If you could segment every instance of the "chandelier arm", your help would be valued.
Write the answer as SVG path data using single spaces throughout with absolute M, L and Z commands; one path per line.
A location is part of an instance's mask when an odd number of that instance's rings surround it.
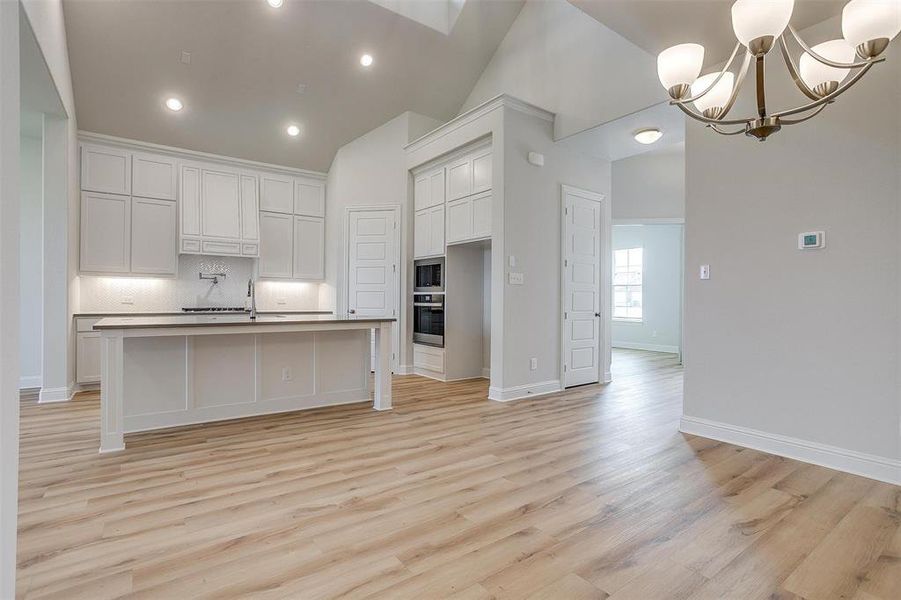
M 757 110 L 759 118 L 763 118 L 767 116 L 766 101 L 765 74 L 765 55 L 758 55 L 755 60 L 755 76 L 756 92 Z
M 731 66 L 737 55 L 739 50 L 743 46 L 740 42 L 736 44 L 730 57 L 724 67 L 707 88 L 695 96 L 678 100 L 678 102 L 692 102 L 704 96 L 713 89 L 713 88 L 722 78 Z M 676 101 L 669 102 L 673 105 Z
M 865 65 L 843 84 L 838 87 L 834 92 L 806 105 L 774 113 L 770 116 L 778 118 L 806 112 L 821 105 L 829 103 L 852 86 L 864 75 L 865 75 L 876 62 L 870 62 Z
M 745 125 L 748 123 L 748 119 L 742 119 L 720 120 L 704 116 L 689 109 L 681 103 L 674 104 L 688 116 L 696 120 L 709 125 Z
M 800 91 L 811 100 L 819 100 L 819 97 L 807 85 L 800 76 L 792 58 L 789 53 L 784 35 L 779 38 L 782 55 L 787 68 L 792 79 Z
M 739 70 L 735 81 L 731 95 L 718 117 L 718 121 L 724 119 L 734 105 L 735 102 L 742 87 L 748 71 L 752 57 L 753 57 L 749 50 L 745 54 L 742 65 Z
M 828 104 L 822 104 L 817 107 L 808 115 L 800 118 L 794 119 L 780 119 L 780 123 L 784 125 L 791 125 L 801 123 L 810 119 L 816 116 L 822 112 Z
M 786 27 L 791 33 L 801 48 L 814 59 L 823 64 L 834 68 L 843 69 L 853 69 L 862 67 L 877 62 L 881 62 L 885 60 L 884 56 L 871 59 L 867 59 L 862 62 L 847 63 L 835 62 L 824 57 L 812 50 L 803 40 L 791 24 Z
M 726 131 L 721 129 L 715 125 L 710 124 L 710 127 L 712 130 L 721 135 L 730 136 L 745 133 L 747 128 L 744 128 L 733 131 Z

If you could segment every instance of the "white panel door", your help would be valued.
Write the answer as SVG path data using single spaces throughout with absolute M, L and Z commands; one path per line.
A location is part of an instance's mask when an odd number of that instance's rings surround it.
M 148 274 L 175 275 L 177 270 L 176 213 L 176 202 L 141 198 L 133 198 L 131 208 L 131 269 L 132 273 Z
M 293 272 L 294 278 L 320 280 L 324 278 L 324 218 L 295 216 L 294 221 L 294 241 Z
M 295 189 L 294 200 L 294 213 L 298 215 L 321 217 L 325 217 L 325 189 L 323 183 L 297 180 Z
M 293 212 L 294 200 L 294 180 L 292 177 L 270 174 L 262 174 L 260 178 L 260 210 L 290 214 Z
M 199 236 L 201 232 L 200 223 L 201 219 L 200 200 L 200 169 L 192 166 L 181 166 L 181 196 L 179 202 L 181 225 L 181 235 L 188 236 Z
M 293 216 L 277 213 L 260 212 L 260 221 L 259 275 L 263 277 L 286 278 L 290 279 L 293 275 Z
M 129 152 L 121 149 L 103 146 L 99 146 L 84 144 L 81 149 L 81 190 L 119 194 L 131 194 L 131 162 Z
M 176 201 L 177 170 L 175 158 L 152 154 L 134 153 L 132 157 L 132 195 L 142 197 Z
M 600 310 L 601 236 L 601 203 L 564 191 L 563 263 L 564 277 L 563 287 L 564 333 L 564 387 L 598 382 L 600 378 Z
M 259 218 L 258 195 L 258 181 L 256 177 L 251 175 L 241 175 L 241 221 L 242 239 L 246 241 L 255 241 L 259 239 Z
M 240 219 L 241 208 L 239 178 L 237 173 L 217 170 L 203 169 L 201 187 L 201 229 L 203 236 L 238 240 L 241 236 Z
M 131 198 L 127 196 L 87 192 L 83 192 L 81 202 L 80 270 L 87 272 L 110 273 L 128 273 L 130 268 L 130 252 Z

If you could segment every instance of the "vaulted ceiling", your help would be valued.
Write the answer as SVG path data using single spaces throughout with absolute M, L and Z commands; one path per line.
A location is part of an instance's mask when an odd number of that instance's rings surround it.
M 271 8 L 265 0 L 183 0 L 176 2 L 148 0 L 63 0 L 78 123 L 83 130 L 260 161 L 325 171 L 339 147 L 408 109 L 441 119 L 454 117 L 521 8 L 524 0 L 470 1 L 465 4 L 449 36 L 365 0 L 322 1 L 286 0 L 281 8 Z M 172 94 L 183 100 L 185 108 L 177 114 L 164 109 L 164 100 Z M 289 123 L 297 123 L 303 131 L 296 139 L 284 134 Z M 365 51 L 375 58 L 372 66 L 364 69 L 358 60 Z M 191 53 L 190 64 L 181 63 L 182 51 Z

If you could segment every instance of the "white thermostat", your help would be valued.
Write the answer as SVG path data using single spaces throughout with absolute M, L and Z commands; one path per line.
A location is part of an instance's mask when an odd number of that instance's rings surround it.
M 821 249 L 825 247 L 825 234 L 822 230 L 815 232 L 807 232 L 799 234 L 798 239 L 798 249 L 802 250 Z

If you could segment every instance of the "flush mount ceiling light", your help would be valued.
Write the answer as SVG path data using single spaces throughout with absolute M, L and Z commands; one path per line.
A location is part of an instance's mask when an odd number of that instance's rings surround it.
M 360 64 L 365 67 L 368 67 L 372 65 L 373 61 L 373 57 L 369 54 L 363 54 L 360 58 Z
M 174 112 L 177 112 L 183 109 L 183 104 L 181 100 L 175 97 L 171 97 L 165 100 L 165 104 L 168 109 Z
M 300 130 L 299 126 L 292 124 L 292 125 L 287 126 L 286 131 L 289 136 L 295 137 L 299 135 L 300 131 Z
M 267 3 L 273 8 L 279 8 L 284 4 L 284 0 L 267 0 Z
M 664 135 L 658 128 L 648 128 L 637 131 L 633 134 L 634 139 L 639 143 L 647 145 L 655 143 Z
M 725 135 L 745 134 L 762 141 L 786 125 L 797 124 L 814 117 L 854 84 L 876 64 L 885 61 L 883 54 L 890 42 L 901 30 L 901 0 L 849 0 L 842 12 L 842 38 L 809 47 L 789 22 L 793 12 L 794 0 L 737 0 L 732 7 L 732 25 L 738 41 L 723 70 L 699 77 L 703 66 L 704 47 L 698 44 L 682 44 L 665 49 L 658 57 L 658 77 L 676 106 L 689 116 L 704 123 L 716 132 Z M 777 42 L 790 77 L 809 103 L 771 113 L 766 104 L 765 57 Z M 755 65 L 757 114 L 753 117 L 726 119 L 737 98 L 752 61 Z M 788 47 L 786 29 L 802 51 L 797 67 Z M 744 47 L 742 64 L 734 74 L 729 70 Z M 723 126 L 741 126 L 733 131 Z

